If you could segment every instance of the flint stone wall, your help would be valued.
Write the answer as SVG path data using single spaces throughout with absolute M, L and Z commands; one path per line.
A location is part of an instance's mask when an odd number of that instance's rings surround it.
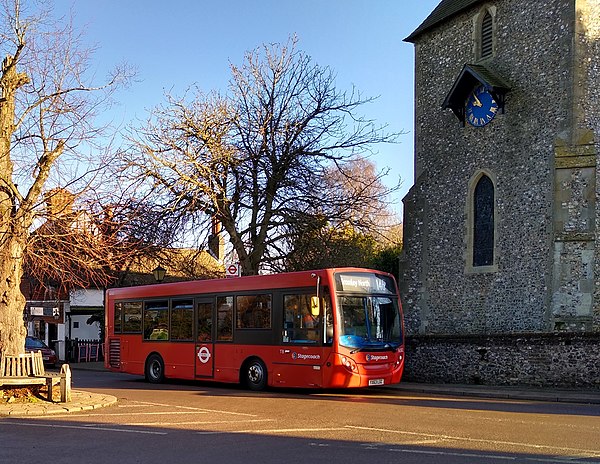
M 415 184 L 404 199 L 404 246 L 399 280 L 408 338 L 406 376 L 409 380 L 544 385 L 597 386 L 600 361 L 600 177 L 597 173 L 600 143 L 600 0 L 492 0 L 479 2 L 419 37 L 415 42 Z M 494 15 L 494 54 L 483 63 L 510 85 L 505 111 L 484 128 L 463 127 L 451 112 L 440 107 L 464 65 L 477 62 L 474 24 L 484 8 Z M 469 237 L 470 185 L 483 173 L 493 181 L 495 197 L 495 262 L 490 268 L 480 269 L 469 266 Z
M 537 387 L 580 388 L 600 389 L 600 334 L 552 333 L 554 334 L 522 334 L 479 336 L 412 336 L 407 339 L 406 348 L 406 366 L 403 380 L 417 382 L 474 384 L 491 385 L 525 385 Z

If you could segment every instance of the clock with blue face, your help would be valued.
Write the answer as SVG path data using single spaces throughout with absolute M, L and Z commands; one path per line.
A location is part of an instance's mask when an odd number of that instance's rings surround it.
M 498 109 L 498 105 L 492 96 L 483 85 L 479 85 L 471 92 L 466 101 L 465 116 L 466 120 L 473 126 L 478 127 L 483 127 L 492 121 L 497 113 Z

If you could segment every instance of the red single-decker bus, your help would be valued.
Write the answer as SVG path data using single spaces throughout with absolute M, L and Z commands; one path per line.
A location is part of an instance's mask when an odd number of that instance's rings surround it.
M 145 376 L 148 381 L 158 383 L 167 378 L 209 380 L 220 382 L 240 382 L 255 390 L 261 390 L 268 386 L 318 388 L 364 387 L 399 383 L 404 367 L 404 344 L 402 311 L 396 283 L 392 275 L 378 271 L 358 268 L 339 268 L 268 275 L 195 281 L 109 289 L 106 293 L 106 367 L 111 370 Z

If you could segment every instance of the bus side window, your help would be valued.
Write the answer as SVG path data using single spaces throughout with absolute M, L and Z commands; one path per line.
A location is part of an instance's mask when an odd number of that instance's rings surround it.
M 233 341 L 233 296 L 217 297 L 217 341 Z
M 140 300 L 136 302 L 124 302 L 122 308 L 123 320 L 122 329 L 123 333 L 142 333 L 142 310 L 143 304 Z
M 144 340 L 153 340 L 151 341 L 162 340 L 164 341 L 169 340 L 169 309 L 167 301 L 154 301 L 150 302 L 146 302 L 144 309 L 144 314 L 143 318 L 144 322 Z
M 208 342 L 212 340 L 212 303 L 204 302 L 199 302 L 197 306 L 197 342 Z
M 193 317 L 194 313 L 193 300 L 175 300 L 172 302 L 171 317 L 171 340 L 189 341 L 193 340 Z
M 114 312 L 114 333 L 118 333 L 122 332 L 122 303 L 118 302 L 120 303 L 115 303 Z
M 312 294 L 294 294 L 292 295 L 284 295 L 284 318 L 282 339 L 284 343 L 300 343 L 315 344 L 319 342 L 321 331 L 320 316 L 313 315 L 311 309 Z

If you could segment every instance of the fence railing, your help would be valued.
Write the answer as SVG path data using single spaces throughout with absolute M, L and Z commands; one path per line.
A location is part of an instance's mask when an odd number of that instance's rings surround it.
M 96 362 L 104 360 L 104 344 L 99 340 L 91 340 L 77 339 L 66 340 L 66 352 L 67 362 L 75 363 L 84 362 Z

